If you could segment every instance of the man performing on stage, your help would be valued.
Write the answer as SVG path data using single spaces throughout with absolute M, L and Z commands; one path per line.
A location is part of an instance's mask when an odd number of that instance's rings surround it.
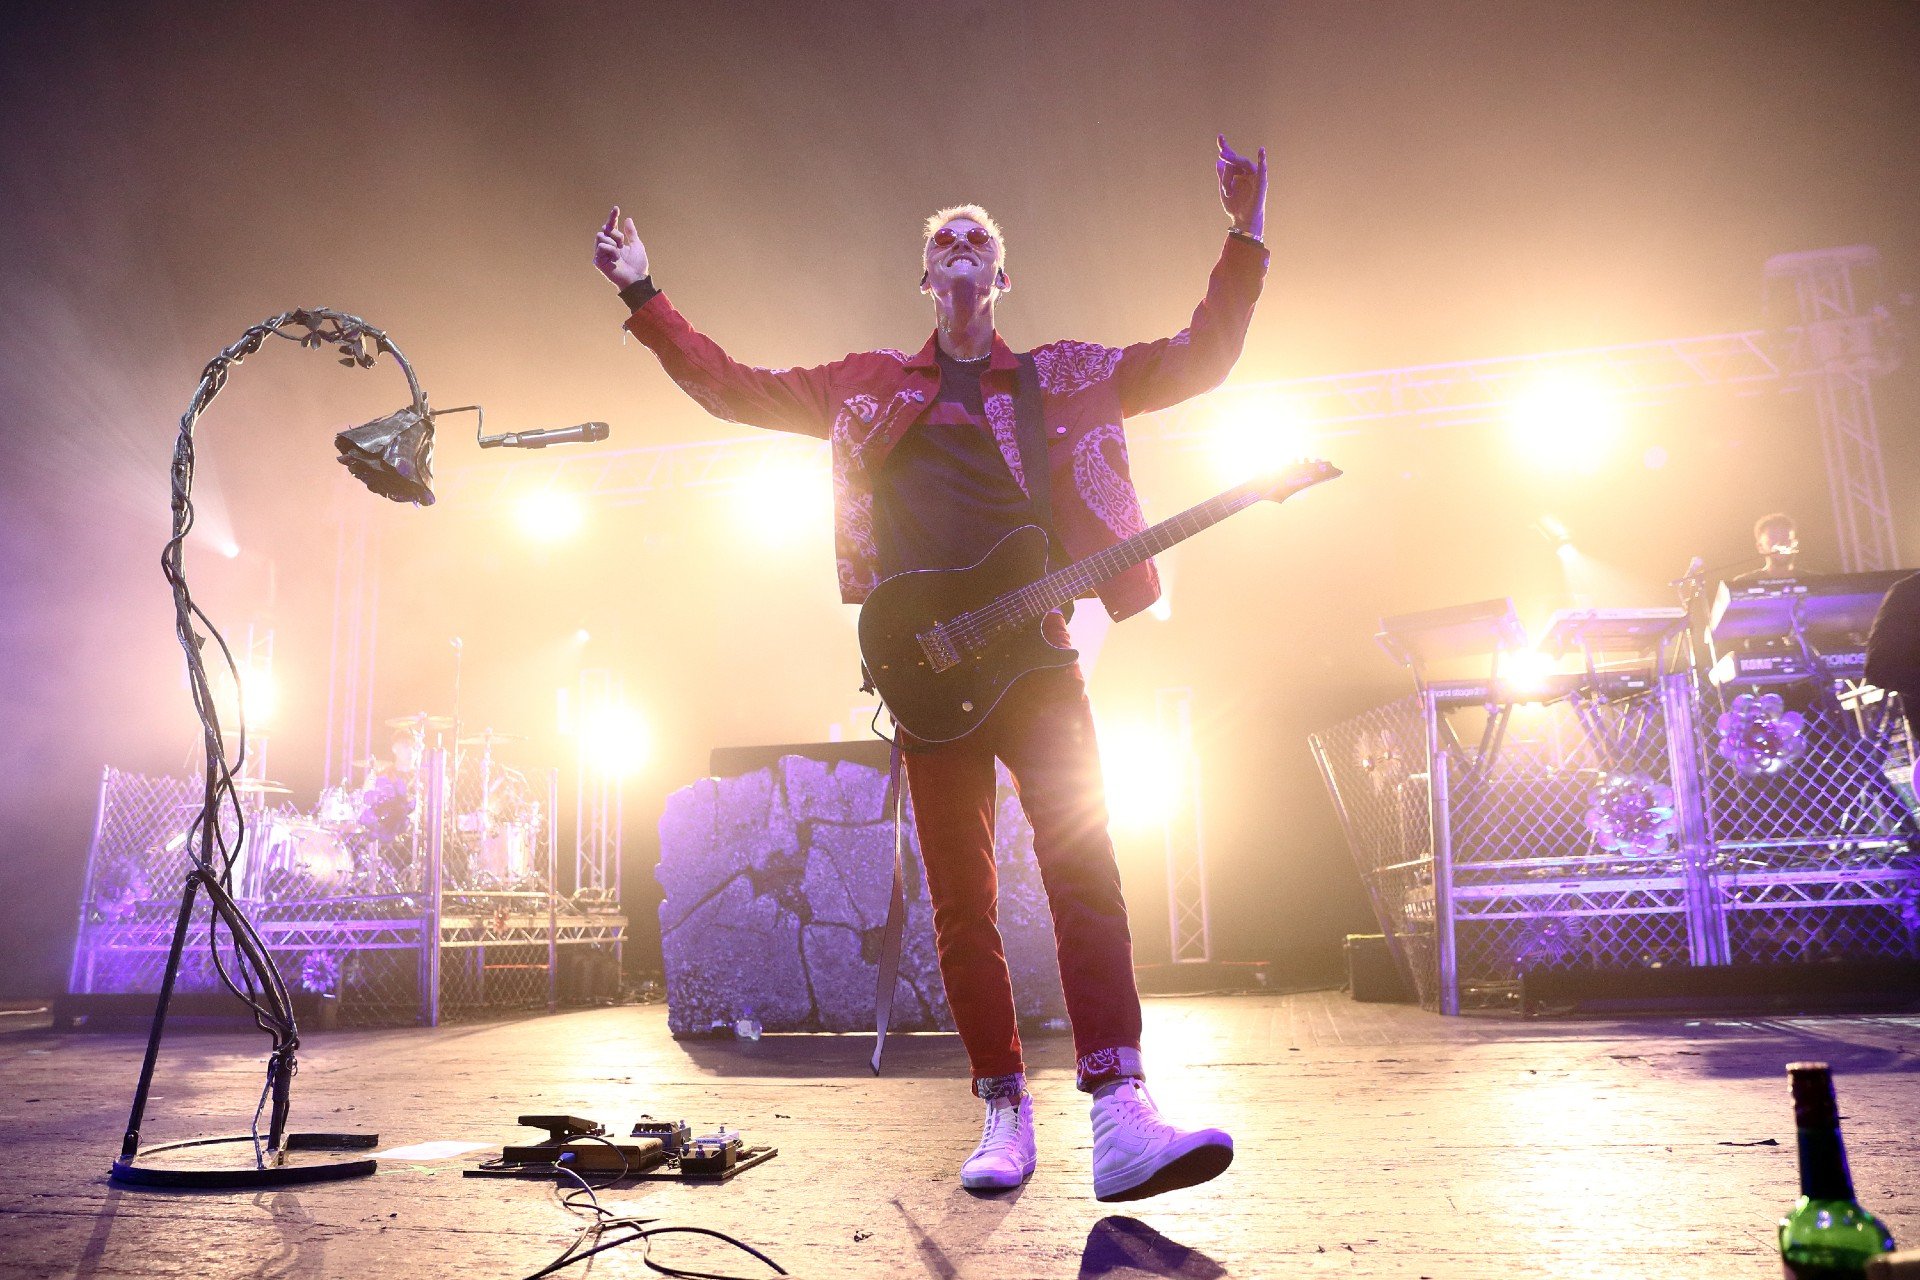
M 1218 385 L 1238 359 L 1268 262 L 1262 239 L 1267 159 L 1237 156 L 1220 137 L 1216 166 L 1221 201 L 1232 225 L 1190 326 L 1169 338 L 1117 348 L 1076 341 L 1053 342 L 1017 357 L 995 332 L 995 301 L 1011 287 L 1000 227 L 977 205 L 949 207 L 926 221 L 920 289 L 933 301 L 936 329 L 916 354 L 878 350 L 807 368 L 772 370 L 739 364 L 688 323 L 655 287 L 645 246 L 617 206 L 596 239 L 594 261 L 632 311 L 625 327 L 653 352 L 671 378 L 709 412 L 724 419 L 831 440 L 841 598 L 857 604 L 895 573 L 971 566 L 1014 529 L 1051 517 L 1049 534 L 1063 562 L 1101 551 L 1146 526 L 1129 474 L 1122 418 L 1172 405 Z M 997 924 L 993 826 L 996 756 L 1008 765 L 1034 832 L 1034 850 L 1049 899 L 1082 1090 L 1092 1095 L 1094 1190 L 1098 1200 L 1137 1199 L 1212 1179 L 1232 1162 L 1232 1139 L 1219 1129 L 1184 1130 L 1163 1121 L 1145 1087 L 1129 927 L 1111 842 L 1090 709 L 1080 671 L 1072 665 L 1022 676 L 974 733 L 937 746 L 907 741 L 906 770 L 930 895 L 942 978 L 987 1119 L 980 1145 L 961 1167 L 962 1184 L 977 1189 L 1018 1187 L 1035 1170 L 1036 1152 L 1014 1001 Z M 1109 578 L 1097 593 L 1115 621 L 1148 607 L 1160 591 L 1149 561 Z M 1058 612 L 1045 619 L 1048 639 L 1065 647 L 1066 623 Z M 1044 439 L 1044 476 L 1019 441 Z

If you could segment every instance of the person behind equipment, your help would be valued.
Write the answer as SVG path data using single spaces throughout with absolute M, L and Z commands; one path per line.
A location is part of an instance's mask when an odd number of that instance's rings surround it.
M 1776 512 L 1761 517 L 1755 523 L 1753 533 L 1756 551 L 1763 557 L 1762 565 L 1731 580 L 1737 583 L 1788 578 L 1795 576 L 1795 563 L 1800 547 L 1795 522 L 1786 513 Z

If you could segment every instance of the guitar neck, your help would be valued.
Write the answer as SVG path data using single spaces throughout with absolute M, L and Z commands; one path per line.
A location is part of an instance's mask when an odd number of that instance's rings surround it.
M 1221 520 L 1262 500 L 1265 488 L 1259 481 L 1249 481 L 1196 505 L 1096 553 L 1050 573 L 1002 600 L 1014 606 L 1021 621 L 1037 618 L 1085 594 L 1107 580 L 1215 524 Z

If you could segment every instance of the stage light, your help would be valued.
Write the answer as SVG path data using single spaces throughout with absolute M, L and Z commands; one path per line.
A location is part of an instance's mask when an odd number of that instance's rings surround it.
M 1110 821 L 1117 830 L 1144 830 L 1159 826 L 1179 809 L 1187 773 L 1185 758 L 1172 741 L 1156 732 L 1152 725 L 1122 722 L 1098 726 L 1099 749 Z
M 1667 448 L 1657 444 L 1649 447 L 1644 451 L 1642 461 L 1645 468 L 1651 470 L 1659 470 L 1665 467 L 1669 459 Z
M 1548 691 L 1550 679 L 1558 670 L 1558 661 L 1536 649 L 1524 649 L 1504 652 L 1499 661 L 1499 678 L 1502 685 L 1513 694 L 1526 698 L 1539 698 Z
M 736 484 L 739 525 L 762 544 L 786 544 L 832 527 L 832 486 L 828 467 L 824 459 L 789 456 L 772 457 Z
M 583 627 L 576 630 L 574 634 L 574 639 L 577 644 L 583 645 L 589 642 L 591 638 L 589 630 Z
M 1308 413 L 1299 402 L 1287 396 L 1245 395 L 1227 404 L 1219 413 L 1210 434 L 1209 450 L 1220 482 L 1231 485 L 1279 470 L 1312 454 L 1315 446 Z
M 1616 393 L 1592 377 L 1572 371 L 1553 371 L 1540 374 L 1517 394 L 1508 405 L 1506 417 L 1510 439 L 1516 450 L 1533 463 L 1550 470 L 1589 472 L 1595 469 L 1611 450 L 1624 426 L 1624 411 Z
M 1570 532 L 1562 521 L 1551 515 L 1542 515 L 1532 526 L 1533 531 L 1554 545 L 1555 552 L 1563 566 L 1572 565 L 1580 556 L 1571 539 Z
M 269 670 L 241 665 L 238 671 L 238 677 L 244 722 L 250 730 L 259 730 L 270 723 L 277 709 L 278 701 L 277 684 Z
M 610 704 L 596 708 L 580 717 L 578 742 L 582 764 L 585 768 L 607 776 L 623 777 L 638 771 L 649 760 L 651 737 L 644 722 L 631 708 L 620 704 Z
M 1170 595 L 1163 591 L 1162 595 L 1147 609 L 1148 615 L 1158 621 L 1165 622 L 1170 620 L 1172 613 Z
M 544 489 L 522 496 L 516 504 L 516 517 L 521 531 L 534 541 L 556 543 L 577 535 L 585 524 L 585 508 L 578 496 L 562 490 Z

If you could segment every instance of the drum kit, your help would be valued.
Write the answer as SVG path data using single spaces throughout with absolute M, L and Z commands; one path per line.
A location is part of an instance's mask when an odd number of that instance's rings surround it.
M 423 888 L 422 859 L 426 844 L 420 763 L 430 734 L 438 737 L 456 726 L 451 717 L 419 713 L 386 720 L 395 731 L 393 759 L 368 758 L 355 764 L 361 775 L 358 786 L 338 785 L 323 790 L 310 814 L 272 805 L 291 788 L 257 777 L 236 779 L 233 785 L 248 816 L 245 834 L 232 858 L 231 886 L 236 897 L 254 900 L 407 893 Z M 525 737 L 488 728 L 453 739 L 446 785 L 448 822 L 443 844 L 447 887 L 470 890 L 525 888 L 540 885 L 543 869 L 538 862 L 543 805 L 526 774 L 497 757 L 499 750 Z M 185 856 L 190 836 L 182 832 L 167 843 L 166 854 Z

